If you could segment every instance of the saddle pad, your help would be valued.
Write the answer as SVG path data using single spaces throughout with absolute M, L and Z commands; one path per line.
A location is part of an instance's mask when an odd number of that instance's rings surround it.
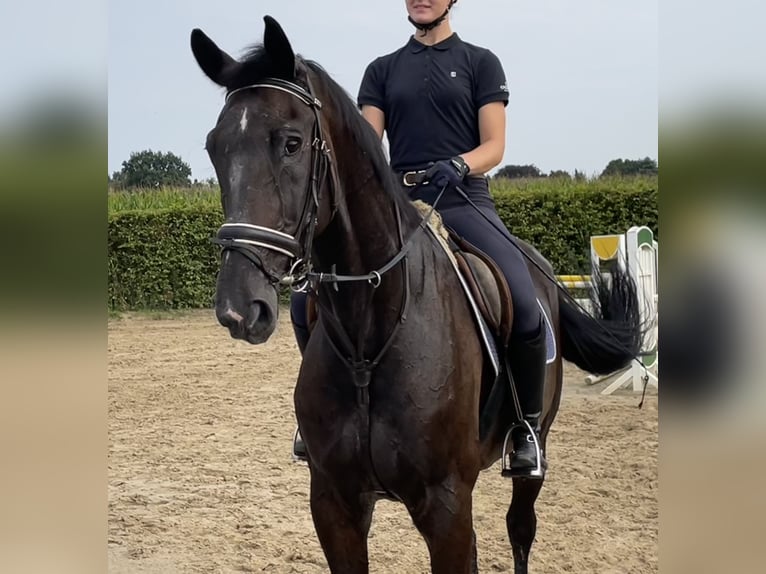
M 475 301 L 470 289 L 463 276 L 460 272 L 456 262 L 446 243 L 438 236 L 436 231 L 429 225 L 425 227 L 433 237 L 436 244 L 440 246 L 447 254 L 453 268 L 458 278 L 469 303 L 470 307 L 479 327 L 480 339 L 493 367 L 495 373 L 495 377 L 499 376 L 501 370 L 499 356 L 494 338 L 479 309 Z
M 479 327 L 482 343 L 495 372 L 496 378 L 500 373 L 500 361 L 496 343 L 493 336 L 476 303 L 470 288 L 466 282 L 455 261 L 444 242 L 440 241 L 435 232 L 430 226 L 426 226 L 440 247 L 450 256 L 449 258 L 463 288 L 464 293 L 468 300 L 471 309 Z M 555 361 L 557 354 L 556 344 L 549 314 L 540 300 L 537 301 L 543 315 L 546 334 L 546 364 L 550 364 Z
M 457 267 L 453 264 L 465 294 L 468 299 L 470 307 L 478 324 L 482 342 L 495 372 L 495 377 L 500 376 L 501 368 L 499 355 L 494 337 L 490 329 L 480 311 L 476 303 L 471 290 Z
M 540 300 L 537 299 L 538 304 L 544 318 L 544 322 L 546 333 L 546 364 L 550 364 L 554 362 L 557 356 L 556 342 L 550 319 L 549 314 Z

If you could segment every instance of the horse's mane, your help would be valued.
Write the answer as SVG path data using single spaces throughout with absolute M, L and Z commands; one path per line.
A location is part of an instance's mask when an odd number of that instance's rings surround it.
M 327 95 L 326 99 L 334 106 L 339 114 L 338 120 L 349 129 L 359 149 L 363 150 L 371 162 L 376 176 L 387 194 L 400 208 L 403 214 L 416 214 L 407 195 L 401 188 L 385 156 L 382 144 L 374 130 L 362 116 L 353 99 L 317 62 L 296 56 L 296 62 L 304 63 L 316 79 L 322 90 Z M 287 77 L 278 64 L 270 56 L 262 44 L 256 44 L 247 50 L 241 61 L 241 72 L 229 81 L 227 86 L 230 90 L 246 86 L 268 77 L 275 77 L 289 81 L 296 82 L 294 75 Z
M 411 207 L 409 199 L 400 186 L 385 156 L 382 144 L 380 139 L 370 124 L 364 119 L 352 98 L 320 65 L 312 61 L 304 61 L 310 70 L 317 76 L 325 92 L 336 107 L 340 115 L 340 120 L 351 132 L 353 138 L 359 147 L 369 157 L 376 175 L 388 195 L 402 207 L 406 205 L 409 210 Z

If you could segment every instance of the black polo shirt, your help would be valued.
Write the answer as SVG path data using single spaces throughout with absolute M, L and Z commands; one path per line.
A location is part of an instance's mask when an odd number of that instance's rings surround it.
M 426 46 L 412 37 L 406 45 L 394 52 L 376 59 L 367 67 L 360 88 L 357 102 L 359 106 L 373 104 L 385 113 L 385 128 L 389 139 L 391 166 L 398 171 L 421 169 L 431 162 L 452 157 L 472 150 L 480 144 L 478 109 L 489 102 L 501 101 L 507 106 L 509 94 L 505 74 L 498 58 L 489 50 L 464 42 L 455 33 L 434 46 Z

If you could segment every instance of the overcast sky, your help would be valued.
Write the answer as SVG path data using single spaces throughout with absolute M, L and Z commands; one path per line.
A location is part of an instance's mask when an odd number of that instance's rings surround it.
M 452 27 L 464 40 L 489 48 L 501 59 L 509 82 L 510 96 L 506 152 L 501 164 L 534 164 L 546 172 L 556 169 L 598 174 L 612 158 L 657 158 L 658 108 L 658 30 L 656 2 L 626 2 L 611 0 L 461 0 L 453 10 Z M 403 45 L 415 29 L 407 22 L 404 0 L 344 2 L 336 0 L 229 0 L 219 3 L 197 0 L 109 1 L 109 173 L 117 171 L 133 150 L 173 151 L 191 165 L 194 178 L 204 179 L 215 174 L 203 148 L 206 134 L 212 128 L 223 102 L 223 93 L 200 72 L 189 47 L 189 32 L 198 26 L 232 56 L 240 56 L 246 46 L 262 39 L 264 14 L 272 15 L 280 22 L 297 53 L 319 62 L 355 99 L 365 67 L 370 61 Z

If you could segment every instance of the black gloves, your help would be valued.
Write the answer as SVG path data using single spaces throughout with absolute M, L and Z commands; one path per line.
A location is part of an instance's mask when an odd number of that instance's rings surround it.
M 424 176 L 425 180 L 440 188 L 447 186 L 457 186 L 462 182 L 469 171 L 469 167 L 459 155 L 448 161 L 442 160 L 435 163 L 427 170 Z

